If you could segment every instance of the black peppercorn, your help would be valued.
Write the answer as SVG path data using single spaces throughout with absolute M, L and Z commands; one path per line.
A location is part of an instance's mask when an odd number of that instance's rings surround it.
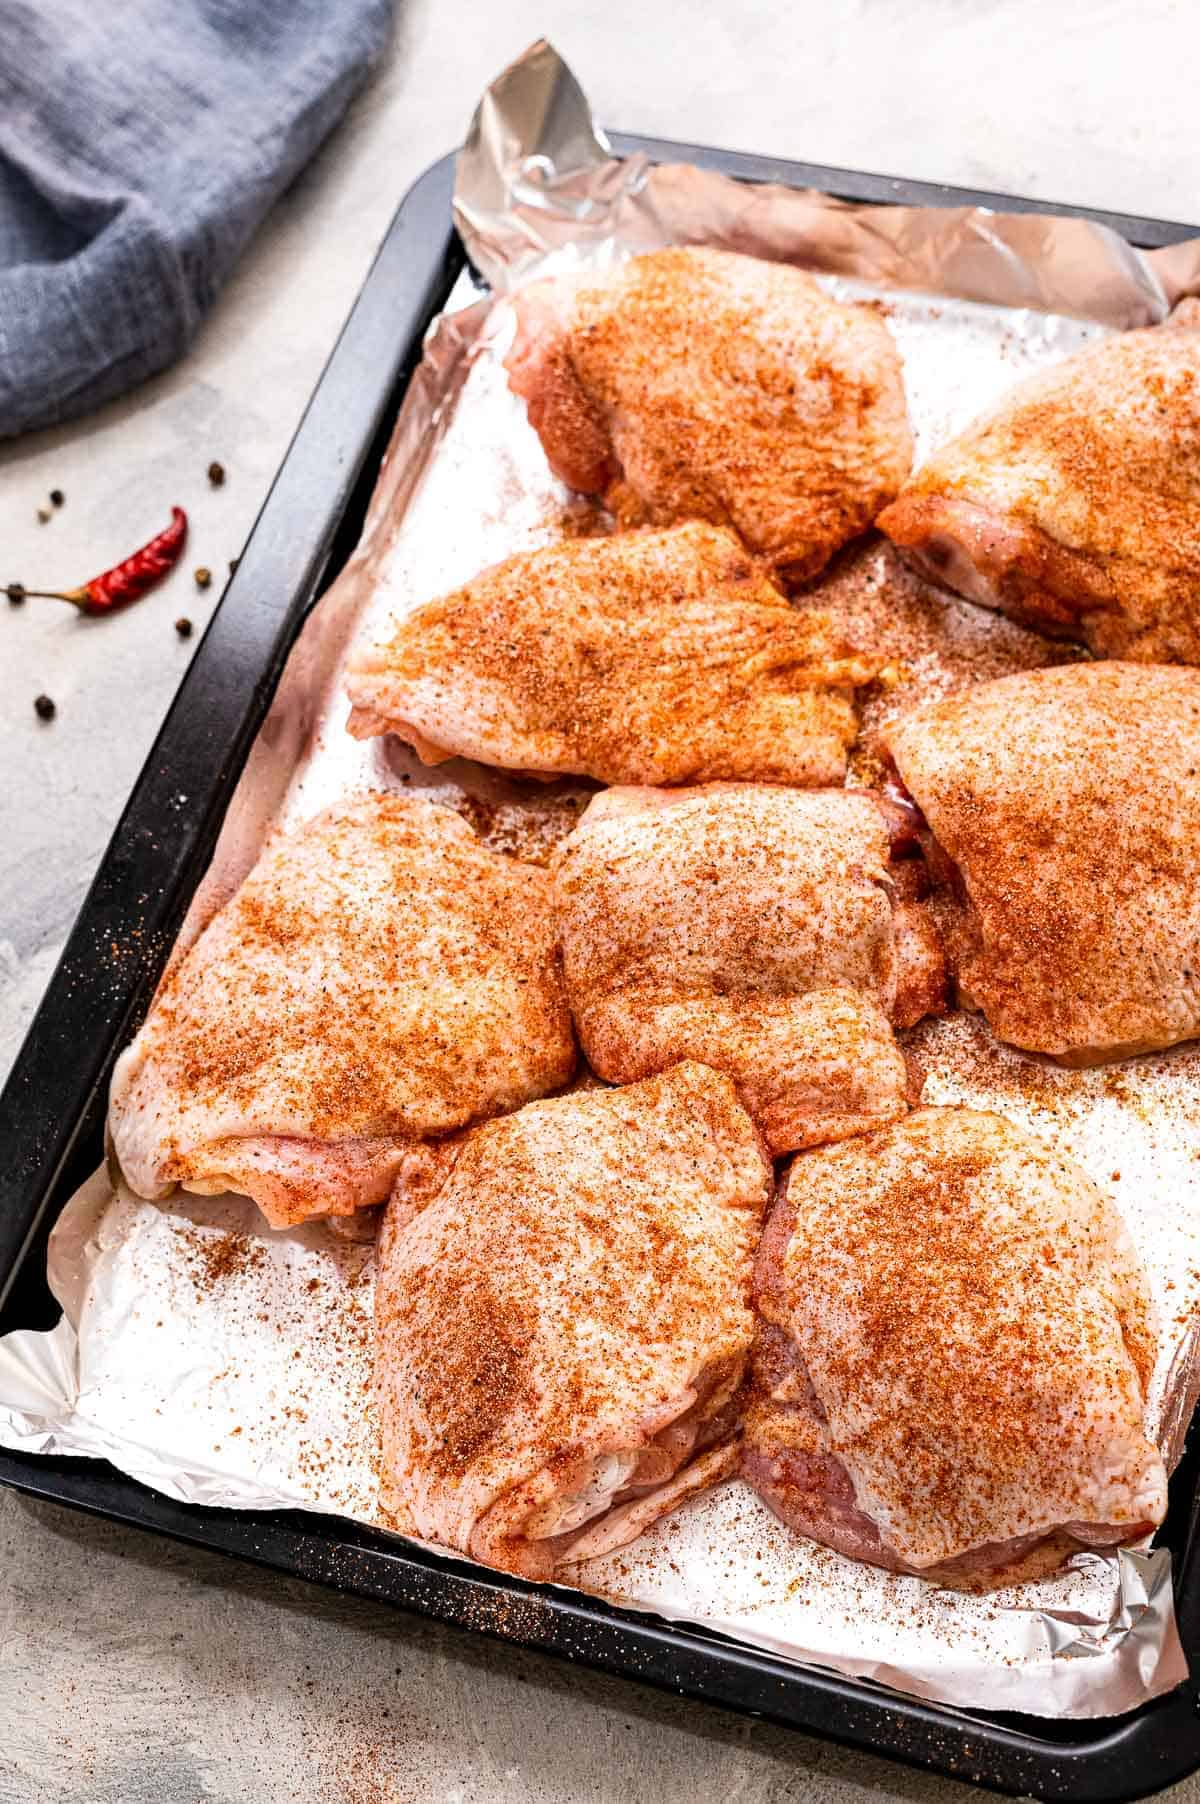
M 42 694 L 35 698 L 34 707 L 38 718 L 47 722 L 54 719 L 56 712 L 56 704 L 48 695 Z
M 189 638 L 193 631 L 193 623 L 187 616 L 181 616 L 175 620 L 175 630 L 180 638 L 185 639 Z
M 220 487 L 225 482 L 225 469 L 219 461 L 212 461 L 208 467 L 207 474 L 210 484 L 214 487 Z
M 18 582 L 12 582 L 7 585 L 6 590 L 7 598 L 12 605 L 20 605 L 26 600 L 26 590 L 24 585 Z
M 55 488 L 50 493 L 50 500 L 54 508 L 60 508 L 64 505 L 65 499 L 64 493 L 61 489 Z

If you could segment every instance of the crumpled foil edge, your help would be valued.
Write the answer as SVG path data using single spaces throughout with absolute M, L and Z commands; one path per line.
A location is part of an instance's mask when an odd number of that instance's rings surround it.
M 1031 313 L 1056 312 L 1114 329 L 1161 320 L 1181 293 L 1200 289 L 1200 250 L 1195 244 L 1145 256 L 1090 222 L 968 209 L 855 207 L 823 195 L 735 182 L 708 170 L 614 158 L 577 82 L 549 46 L 541 42 L 501 76 L 484 97 L 460 159 L 454 211 L 472 260 L 498 291 L 564 268 L 594 267 L 660 243 L 701 241 L 798 262 L 827 276 Z M 657 1581 L 650 1601 L 612 1561 L 592 1563 L 585 1587 L 628 1607 L 704 1626 L 802 1665 L 853 1674 L 897 1691 L 970 1708 L 1014 1709 L 1060 1717 L 1100 1717 L 1129 1709 L 1185 1679 L 1187 1671 L 1174 1622 L 1168 1552 L 1125 1550 L 1115 1557 L 1083 1556 L 1079 1571 L 1115 1577 L 1104 1613 L 1066 1602 L 1007 1604 L 1006 1615 L 1027 1624 L 1020 1661 L 982 1668 L 957 1656 L 952 1636 L 939 1648 L 888 1655 L 851 1634 L 834 1657 L 801 1646 L 750 1608 L 698 1605 L 683 1576 L 676 1595 Z M 363 622 L 372 593 L 388 591 L 412 501 L 437 455 L 481 349 L 483 313 L 465 283 L 431 333 L 389 445 L 361 544 L 297 641 L 226 818 L 209 873 L 197 892 L 173 956 L 178 957 L 250 868 L 271 825 L 294 806 L 297 775 L 313 758 L 328 720 L 346 646 Z M 188 1198 L 187 1210 L 114 1197 L 109 1175 L 101 1171 L 72 1199 L 53 1233 L 50 1269 L 64 1319 L 47 1334 L 17 1333 L 0 1342 L 0 1441 L 26 1451 L 101 1457 L 173 1498 L 243 1508 L 337 1508 L 318 1481 L 299 1482 L 269 1464 L 244 1470 L 167 1450 L 96 1418 L 94 1372 L 81 1379 L 77 1323 L 99 1304 L 102 1268 L 119 1254 L 101 1243 L 115 1213 L 142 1225 L 151 1246 L 177 1215 L 200 1238 L 249 1221 L 253 1211 Z M 632 1564 L 652 1562 L 668 1539 L 670 1561 L 729 1529 L 751 1494 L 726 1485 L 637 1543 Z M 311 1227 L 296 1234 L 261 1238 L 303 1271 L 330 1269 L 340 1255 L 326 1228 Z M 1175 1357 L 1184 1375 L 1163 1431 L 1174 1446 L 1186 1428 L 1200 1378 L 1193 1334 Z M 361 1490 L 342 1512 L 372 1522 L 370 1478 L 363 1467 Z M 383 765 L 360 769 L 387 781 Z

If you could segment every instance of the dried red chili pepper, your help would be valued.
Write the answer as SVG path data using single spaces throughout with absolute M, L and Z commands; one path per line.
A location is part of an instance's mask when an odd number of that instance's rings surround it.
M 142 547 L 118 564 L 77 589 L 65 592 L 27 590 L 21 585 L 9 585 L 9 593 L 16 587 L 25 595 L 69 601 L 87 615 L 111 613 L 142 596 L 169 574 L 182 554 L 188 528 L 187 516 L 183 508 L 173 507 L 171 524 Z

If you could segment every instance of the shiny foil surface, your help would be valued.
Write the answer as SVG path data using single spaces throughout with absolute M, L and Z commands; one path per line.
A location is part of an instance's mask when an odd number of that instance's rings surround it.
M 614 158 L 575 80 L 549 45 L 537 44 L 484 96 L 459 162 L 455 213 L 473 261 L 499 297 L 493 306 L 465 275 L 433 330 L 395 428 L 359 549 L 300 634 L 175 951 L 186 947 L 250 868 L 266 836 L 362 789 L 418 789 L 463 813 L 491 846 L 539 860 L 574 822 L 595 786 L 581 780 L 534 786 L 460 761 L 426 770 L 397 741 L 350 739 L 341 677 L 352 645 L 384 636 L 390 622 L 501 558 L 597 524 L 554 478 L 499 363 L 514 326 L 505 292 L 536 275 L 603 264 L 665 242 L 713 243 L 810 267 L 842 298 L 868 300 L 884 313 L 901 351 L 919 457 L 964 425 L 1017 379 L 1104 333 L 1162 319 L 1180 294 L 1200 288 L 1198 246 L 1145 255 L 1087 221 L 963 209 L 852 206 L 819 194 L 738 183 L 710 170 Z M 0 1443 L 28 1451 L 97 1456 L 181 1501 L 241 1508 L 298 1507 L 375 1521 L 378 1446 L 371 1394 L 373 1247 L 318 1223 L 273 1233 L 245 1198 L 176 1196 L 155 1204 L 132 1196 L 115 1172 L 100 1170 L 67 1206 L 52 1235 L 48 1277 L 65 1314 L 57 1328 L 0 1340 Z M 630 1546 L 573 1572 L 578 1587 L 795 1659 L 959 1706 L 1087 1718 L 1125 1712 L 1184 1678 L 1165 1549 L 1081 1555 L 1061 1577 L 972 1599 L 856 1564 L 787 1532 L 740 1482 L 725 1483 Z M 1195 1046 L 1094 1071 L 1063 1071 L 998 1045 L 978 1019 L 957 1013 L 904 1036 L 927 1101 L 995 1109 L 1077 1160 L 1118 1203 L 1145 1262 L 1157 1305 L 1161 1346 L 1148 1404 L 1151 1429 L 1177 1458 L 1200 1383 L 1195 1327 L 1200 1296 L 1200 1053 Z M 891 668 L 869 702 L 850 781 L 870 781 L 879 724 L 913 701 L 1073 653 L 923 584 L 877 539 L 840 558 L 820 596 Z

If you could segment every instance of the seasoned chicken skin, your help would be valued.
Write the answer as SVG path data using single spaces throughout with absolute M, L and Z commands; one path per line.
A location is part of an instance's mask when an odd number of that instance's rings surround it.
M 524 398 L 554 472 L 575 489 L 603 496 L 622 524 L 666 524 L 695 517 L 733 528 L 750 549 L 792 579 L 814 576 L 838 547 L 864 530 L 908 475 L 913 451 L 899 358 L 885 323 L 867 309 L 840 304 L 801 270 L 719 250 L 683 246 L 640 255 L 598 278 L 564 278 L 532 285 L 517 295 L 518 333 L 508 360 L 511 387 Z
M 385 1219 L 378 1256 L 376 1382 L 382 1417 L 385 1503 L 420 1534 L 495 1567 L 545 1580 L 562 1565 L 617 1547 L 736 1465 L 734 1402 L 751 1344 L 750 1277 L 770 1175 L 756 1135 L 728 1080 L 696 1064 L 621 1090 L 592 1090 L 534 1104 L 431 1149 L 401 1175 Z
M 341 1215 L 385 1200 L 408 1143 L 450 1131 L 561 1086 L 573 1073 L 574 1042 L 562 987 L 546 873 L 485 850 L 457 814 L 413 797 L 378 795 L 352 801 L 271 842 L 236 894 L 168 975 L 141 1030 L 118 1061 L 112 1084 L 110 1123 L 116 1156 L 134 1191 L 155 1198 L 177 1183 L 199 1192 L 239 1191 L 254 1198 L 272 1225 L 283 1226 L 314 1215 Z
M 793 611 L 727 532 L 698 522 L 671 530 L 565 542 L 509 559 L 400 623 L 389 643 L 362 652 L 351 664 L 346 685 L 353 705 L 348 729 L 360 738 L 391 731 L 411 744 L 428 764 L 459 755 L 520 772 L 585 774 L 610 783 L 679 783 L 732 777 L 807 784 L 840 782 L 856 726 L 854 688 L 874 675 L 875 664 L 848 651 L 819 610 Z
M 1102 661 L 1033 671 L 999 679 L 907 714 L 884 735 L 897 771 L 928 822 L 928 857 L 939 886 L 934 898 L 961 1001 L 984 1012 L 996 1035 L 1019 1046 L 1083 1065 L 1167 1046 L 1200 1035 L 1200 780 L 1200 671 Z
M 614 789 L 598 795 L 552 858 L 569 1001 L 587 1058 L 599 1076 L 623 1084 L 692 1057 L 730 1074 L 773 1154 L 841 1137 L 898 1117 L 907 1109 L 905 1065 L 889 1023 L 908 1024 L 941 1002 L 943 972 L 935 931 L 907 882 L 924 867 L 891 862 L 886 815 L 868 791 L 804 791 L 753 785 L 714 785 L 684 790 Z
M 873 1134 L 796 1157 L 763 1237 L 756 1265 L 756 1299 L 763 1321 L 755 1358 L 755 1396 L 746 1421 L 742 1472 L 792 1528 L 859 1560 L 970 1591 L 1044 1575 L 1077 1551 L 1137 1541 L 1162 1520 L 1167 1502 L 1162 1458 L 1143 1432 L 1144 1396 L 1156 1349 L 1144 1277 L 1118 1212 L 1078 1167 L 998 1116 L 957 1108 L 927 1108 Z
M 1142 661 L 1200 663 L 1200 302 L 1189 300 L 1163 325 L 1110 337 L 1017 386 L 994 411 L 933 455 L 880 517 L 878 525 L 935 580 L 1034 627 L 1081 640 L 1099 656 Z

